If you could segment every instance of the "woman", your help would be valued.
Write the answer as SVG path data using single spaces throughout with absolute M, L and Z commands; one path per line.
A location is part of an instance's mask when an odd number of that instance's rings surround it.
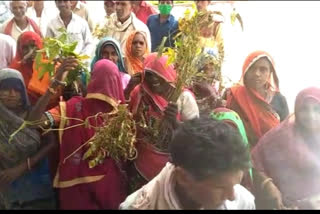
M 244 144 L 249 147 L 250 146 L 248 140 L 243 122 L 237 113 L 229 109 L 225 108 L 217 108 L 213 110 L 213 111 L 210 115 L 210 117 L 216 120 L 225 122 L 232 126 L 238 130 L 242 137 L 243 141 Z M 243 179 L 241 184 L 248 189 L 252 191 L 253 187 L 252 178 L 252 169 L 250 169 L 249 172 L 244 175 Z
M 131 33 L 127 39 L 126 43 L 125 52 L 125 63 L 127 72 L 132 76 L 137 73 L 142 72 L 143 72 L 144 66 L 143 64 L 145 56 L 150 53 L 149 52 L 147 45 L 147 38 L 145 33 L 141 31 L 135 31 Z
M 287 103 L 285 98 L 279 91 L 279 81 L 274 66 L 274 62 L 270 55 L 263 51 L 257 51 L 250 54 L 246 59 L 243 66 L 243 74 L 241 80 L 241 84 L 232 87 L 227 94 L 227 108 L 234 110 L 238 113 L 245 125 L 247 135 L 252 149 L 256 143 L 266 132 L 275 127 L 288 116 L 289 112 Z
M 142 73 L 142 82 L 131 92 L 131 100 L 129 106 L 138 124 L 144 124 L 142 128 L 138 130 L 138 137 L 139 141 L 137 144 L 138 156 L 130 170 L 131 187 L 133 191 L 139 188 L 157 175 L 165 165 L 168 160 L 167 145 L 154 145 L 159 142 L 152 142 L 152 133 L 159 128 L 156 124 L 163 120 L 171 121 L 174 129 L 176 118 L 182 121 L 188 120 L 199 117 L 199 110 L 193 95 L 189 90 L 184 90 L 177 101 L 177 106 L 172 103 L 169 103 L 168 98 L 175 86 L 176 74 L 173 65 L 167 65 L 168 56 L 163 56 L 158 59 L 157 53 L 152 53 L 146 57 L 144 64 L 146 69 Z
M 18 70 L 22 74 L 25 83 L 28 90 L 27 92 L 33 106 L 37 101 L 46 91 L 49 85 L 49 76 L 47 72 L 41 80 L 38 79 L 38 72 L 36 68 L 35 61 L 36 51 L 43 48 L 42 40 L 40 36 L 33 32 L 29 31 L 21 34 L 19 38 L 17 43 L 17 47 L 16 56 L 10 66 L 10 68 Z M 53 106 L 57 105 L 59 96 L 62 93 L 59 93 L 55 96 L 53 96 L 49 106 Z
M 319 183 L 320 169 L 320 148 L 319 144 L 320 111 L 320 88 L 313 87 L 302 90 L 296 97 L 294 114 L 289 117 L 277 127 L 268 132 L 258 143 L 256 147 L 252 152 L 253 163 L 257 173 L 255 180 L 257 184 L 257 189 L 263 197 L 258 199 L 261 203 L 263 209 L 270 209 L 274 208 L 279 209 L 287 207 L 296 207 L 302 209 L 320 209 L 319 202 L 320 187 Z
M 126 88 L 130 80 L 130 75 L 128 75 L 125 69 L 122 52 L 120 46 L 120 44 L 114 39 L 110 37 L 103 38 L 98 44 L 95 52 L 95 56 L 92 61 L 91 64 L 91 71 L 92 71 L 95 64 L 95 63 L 101 59 L 107 59 L 111 61 L 117 65 L 120 72 L 120 77 L 122 81 L 122 85 L 124 90 Z
M 211 49 L 205 49 L 199 57 L 195 59 L 198 71 L 201 75 L 195 79 L 192 89 L 196 96 L 197 102 L 200 109 L 200 113 L 206 115 L 221 104 L 220 95 L 218 91 L 219 85 L 218 87 L 219 82 L 218 82 L 221 76 L 217 54 Z
M 121 164 L 108 157 L 103 163 L 91 169 L 89 167 L 88 161 L 82 159 L 88 147 L 81 148 L 95 133 L 94 128 L 88 128 L 83 125 L 70 129 L 70 127 L 79 124 L 79 120 L 84 120 L 101 112 L 106 113 L 111 112 L 119 102 L 124 103 L 124 97 L 122 83 L 120 77 L 120 73 L 116 65 L 112 62 L 108 60 L 102 59 L 95 63 L 87 92 L 86 98 L 80 97 L 74 97 L 66 102 L 61 102 L 59 106 L 45 113 L 51 126 L 58 126 L 60 129 L 59 133 L 60 147 L 59 165 L 54 182 L 54 187 L 59 188 L 60 208 L 63 209 L 117 209 L 126 196 L 126 177 L 121 168 Z M 101 117 L 96 117 L 88 120 L 91 125 L 98 126 L 102 125 L 103 121 Z M 38 120 L 38 115 L 32 118 Z M 65 118 L 77 118 L 75 120 Z M 46 104 L 45 100 L 42 105 Z M 39 110 L 38 112 L 44 112 Z
M 18 71 L 11 69 L 4 69 L 0 71 L 0 164 L 0 208 L 5 209 L 55 209 L 55 202 L 48 167 L 48 162 L 45 158 L 54 147 L 53 141 L 49 139 L 40 141 L 40 133 L 35 129 L 29 128 L 25 128 L 18 132 L 10 140 L 10 136 L 23 124 L 24 120 L 28 120 L 28 113 L 30 113 L 30 105 L 22 75 Z

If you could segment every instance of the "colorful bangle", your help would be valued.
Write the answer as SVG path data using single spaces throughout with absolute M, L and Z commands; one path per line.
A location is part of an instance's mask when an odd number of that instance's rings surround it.
M 48 119 L 50 123 L 50 127 L 53 127 L 55 125 L 55 121 L 53 117 L 50 113 L 51 112 L 46 112 L 44 113 L 47 118 Z
M 31 171 L 31 167 L 30 158 L 27 158 L 27 166 L 29 171 Z
M 56 94 L 57 92 L 57 91 L 50 87 L 48 89 L 51 94 Z
M 58 84 L 58 85 L 67 86 L 67 82 L 63 81 L 60 81 L 56 79 L 54 79 L 52 80 Z

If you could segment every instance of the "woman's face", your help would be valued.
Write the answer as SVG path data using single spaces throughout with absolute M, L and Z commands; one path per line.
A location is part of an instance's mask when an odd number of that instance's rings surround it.
M 213 79 L 214 79 L 215 75 L 215 70 L 214 65 L 213 63 L 209 63 L 205 65 L 203 69 L 203 71 L 206 75 L 208 78 Z
M 102 49 L 101 54 L 101 59 L 107 59 L 115 63 L 116 65 L 119 59 L 119 57 L 117 53 L 115 48 L 111 45 L 107 45 Z
M 15 90 L 16 89 L 3 89 L 5 90 L 0 90 L 0 100 L 1 102 L 6 108 L 11 109 L 15 109 L 23 105 L 22 104 L 21 94 L 20 92 Z
M 37 46 L 36 46 L 34 41 L 30 41 L 30 42 L 22 47 L 22 51 L 23 59 L 27 62 L 33 62 L 34 58 L 35 60 L 36 55 L 36 51 L 39 50 Z
M 303 103 L 299 108 L 296 113 L 297 120 L 299 125 L 303 127 L 306 131 L 307 130 L 312 133 L 318 133 L 320 130 L 320 103 L 314 99 L 310 98 L 306 99 L 305 99 Z
M 144 37 L 141 33 L 137 33 L 134 38 L 132 42 L 132 47 L 131 52 L 132 50 L 132 54 L 134 57 L 138 57 L 138 58 L 143 56 L 145 52 L 147 47 L 146 48 L 146 43 Z
M 269 78 L 271 74 L 271 65 L 268 59 L 264 58 L 261 58 L 251 66 L 245 75 L 245 80 L 249 87 L 255 89 L 260 89 L 264 87 L 268 81 Z
M 153 72 L 151 71 L 146 71 L 145 75 L 145 79 L 146 83 L 151 91 L 156 94 L 160 95 L 164 95 L 169 89 L 170 91 L 170 84 L 166 82 L 167 81 Z

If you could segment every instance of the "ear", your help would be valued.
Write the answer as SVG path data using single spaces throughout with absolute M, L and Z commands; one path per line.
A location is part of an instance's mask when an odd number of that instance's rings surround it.
M 180 185 L 187 187 L 191 185 L 192 185 L 193 181 L 192 177 L 191 176 L 187 171 L 180 167 L 176 167 L 175 169 L 175 173 L 177 181 Z

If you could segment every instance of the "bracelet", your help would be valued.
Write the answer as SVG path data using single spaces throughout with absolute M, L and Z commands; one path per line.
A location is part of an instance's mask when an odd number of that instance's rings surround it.
M 57 92 L 57 91 L 50 87 L 48 89 L 51 94 L 56 94 Z
M 31 171 L 31 167 L 30 158 L 27 158 L 27 166 L 29 171 Z
M 60 81 L 56 79 L 54 79 L 52 80 L 58 84 L 58 85 L 67 86 L 67 82 L 63 81 Z
M 264 180 L 261 185 L 261 189 L 263 190 L 264 189 L 266 184 L 273 181 L 273 179 L 272 178 L 268 178 Z
M 48 119 L 50 123 L 50 127 L 52 128 L 55 124 L 55 121 L 53 117 L 50 113 L 51 112 L 46 112 L 44 113 L 47 118 Z

